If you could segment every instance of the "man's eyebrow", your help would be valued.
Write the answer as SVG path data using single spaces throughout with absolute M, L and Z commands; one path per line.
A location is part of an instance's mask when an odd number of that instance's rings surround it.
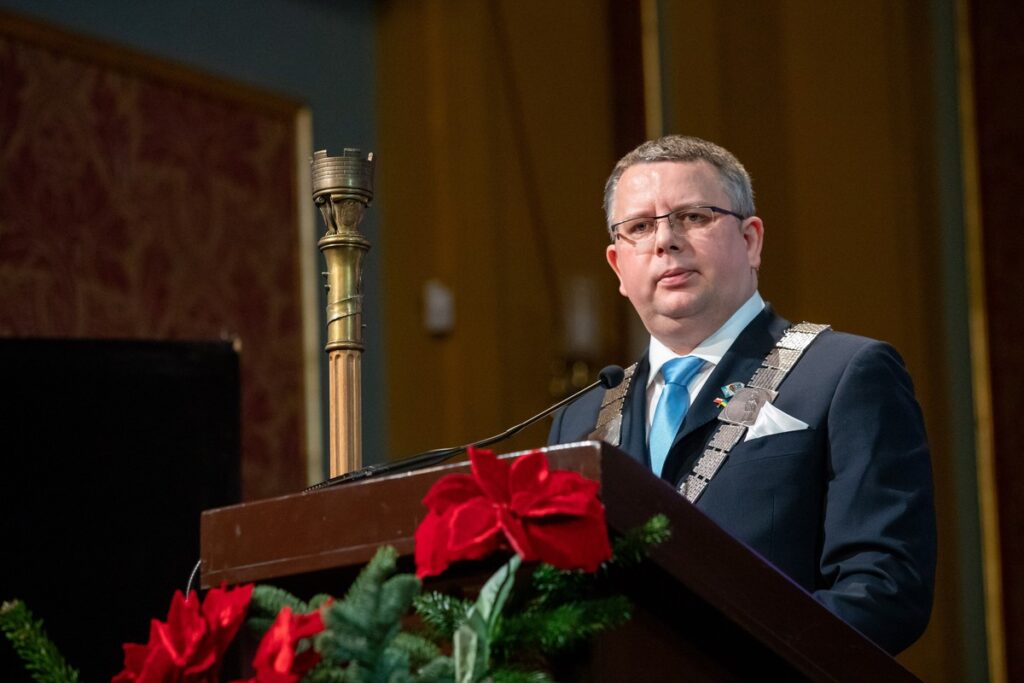
M 712 203 L 704 201 L 692 201 L 690 202 L 684 202 L 676 205 L 667 212 L 663 214 L 658 214 L 654 212 L 642 212 L 620 218 L 613 218 L 609 223 L 615 224 L 630 220 L 642 218 L 649 218 L 657 216 L 664 216 L 681 210 L 699 207 L 709 207 L 714 206 Z

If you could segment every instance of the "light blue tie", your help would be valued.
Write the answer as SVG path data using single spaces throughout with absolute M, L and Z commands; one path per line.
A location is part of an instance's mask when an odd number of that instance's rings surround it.
M 662 366 L 661 371 L 665 384 L 656 408 L 650 432 L 649 449 L 652 471 L 657 475 L 661 475 L 667 456 L 689 406 L 689 397 L 687 385 L 703 364 L 703 360 L 694 356 L 685 356 L 670 360 Z

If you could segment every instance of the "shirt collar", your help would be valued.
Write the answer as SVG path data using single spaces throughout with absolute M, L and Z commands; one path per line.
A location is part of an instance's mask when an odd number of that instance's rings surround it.
M 716 366 L 742 331 L 765 307 L 765 302 L 756 290 L 753 295 L 716 331 L 695 347 L 688 355 L 696 356 Z M 650 369 L 647 382 L 648 386 L 659 376 L 660 369 L 666 361 L 680 356 L 652 336 L 649 347 L 648 354 Z

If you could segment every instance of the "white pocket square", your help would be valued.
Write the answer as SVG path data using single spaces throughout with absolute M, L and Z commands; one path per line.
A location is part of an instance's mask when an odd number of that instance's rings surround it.
M 770 403 L 764 403 L 753 425 L 747 431 L 743 440 L 746 441 L 776 434 L 809 429 L 808 424 L 780 410 Z

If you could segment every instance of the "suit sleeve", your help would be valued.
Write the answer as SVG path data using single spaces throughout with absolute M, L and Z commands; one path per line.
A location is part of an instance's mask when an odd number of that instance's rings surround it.
M 816 599 L 892 654 L 906 648 L 918 638 L 928 623 L 932 604 L 936 555 L 936 538 L 930 457 L 921 412 L 914 396 L 911 380 L 897 352 L 887 345 L 871 341 L 854 355 L 838 383 L 828 415 L 829 450 L 828 475 L 820 565 L 823 586 L 814 592 Z
M 563 408 L 554 415 L 547 442 L 548 445 L 553 445 L 561 443 L 561 429 L 565 413 L 565 409 Z
M 548 445 L 552 445 L 584 440 L 588 438 L 589 433 L 594 430 L 604 393 L 604 389 L 595 388 L 560 410 L 555 414 L 548 438 Z

